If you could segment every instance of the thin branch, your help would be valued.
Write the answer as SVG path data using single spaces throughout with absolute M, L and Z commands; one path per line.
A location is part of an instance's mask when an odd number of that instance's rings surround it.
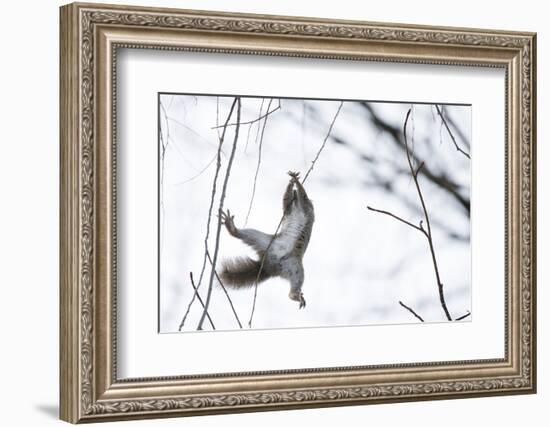
M 251 328 L 252 324 L 253 316 L 254 316 L 257 296 L 258 283 L 263 269 L 268 252 L 276 236 L 279 231 L 281 226 L 284 219 L 284 214 L 280 220 L 277 227 L 270 240 L 268 245 L 261 258 L 260 265 L 254 284 L 254 292 L 253 303 L 248 323 L 248 327 Z
M 461 153 L 469 159 L 471 158 L 470 155 L 460 148 L 442 112 L 438 105 L 437 104 L 435 105 L 438 115 L 439 115 L 441 119 L 443 124 L 452 140 L 455 147 L 457 151 Z
M 461 187 L 447 176 L 445 172 L 439 174 L 424 166 L 422 170 L 422 175 L 436 185 L 440 187 L 456 200 L 466 211 L 469 216 L 470 210 L 470 200 L 462 195 L 459 191 Z M 386 122 L 380 118 L 372 106 L 367 102 L 361 102 L 360 105 L 368 112 L 372 123 L 375 127 L 391 136 L 391 140 L 399 148 L 405 151 L 406 147 L 402 137 L 402 131 L 400 128 Z M 420 163 L 413 153 L 410 154 L 416 164 Z
M 219 100 L 219 96 L 217 96 L 216 99 L 216 131 L 218 136 L 218 140 L 222 139 L 221 138 L 221 135 L 219 127 L 219 108 L 220 104 Z
M 258 176 L 261 163 L 262 148 L 263 144 L 264 134 L 267 122 L 268 115 L 266 114 L 264 115 L 265 119 L 263 125 L 259 142 L 258 151 L 258 159 L 254 178 L 251 198 L 247 214 L 245 220 L 245 227 L 248 222 L 249 216 L 251 212 L 256 191 L 257 181 Z M 268 112 L 273 100 L 273 99 L 270 99 L 267 108 Z
M 301 136 L 301 144 L 304 166 L 305 167 L 307 167 L 307 156 L 305 144 L 305 131 L 307 118 L 307 114 L 306 101 L 302 99 L 302 117 L 300 122 Z
M 215 146 L 215 145 L 212 141 L 200 134 L 189 126 L 180 121 L 179 120 L 169 116 L 167 116 L 167 119 L 172 122 L 178 125 L 189 132 L 193 134 L 209 145 L 211 146 Z
M 260 131 L 261 125 L 260 121 L 257 121 L 256 132 L 256 134 L 254 140 L 256 146 L 258 143 L 258 139 Z M 265 98 L 262 98 L 262 101 L 260 105 L 259 113 L 257 113 L 261 116 L 262 115 L 263 107 L 265 103 Z M 248 146 L 248 140 L 247 143 L 245 146 L 245 154 Z
M 406 115 L 403 127 L 403 133 L 405 149 L 409 170 L 416 188 L 417 194 L 421 204 L 422 210 L 426 224 L 426 228 L 423 227 L 423 221 L 417 226 L 389 212 L 377 210 L 370 208 L 369 209 L 388 215 L 414 228 L 422 233 L 426 237 L 428 242 L 434 270 L 439 296 L 441 306 L 448 321 L 452 321 L 453 320 L 448 310 L 444 294 L 443 284 L 441 280 L 435 252 L 432 235 L 431 224 L 423 194 L 418 179 L 418 172 L 423 166 L 423 162 L 415 169 L 412 156 L 409 148 L 407 136 L 407 125 L 412 111 L 410 108 Z
M 209 253 L 210 252 L 207 252 L 207 256 L 213 269 L 214 269 L 216 279 L 217 279 L 219 283 L 227 298 L 234 315 L 237 322 L 240 328 L 242 329 L 242 324 L 235 309 L 234 305 L 230 296 L 226 288 L 221 279 L 216 271 L 215 271 L 213 262 Z
M 246 155 L 248 145 L 249 145 L 251 131 L 253 126 L 253 124 L 250 124 L 248 127 L 247 135 L 246 140 L 244 152 Z
M 460 321 L 470 316 L 472 314 L 468 311 L 467 313 L 455 319 L 455 321 Z
M 212 292 L 213 282 L 215 275 L 215 270 L 219 249 L 219 242 L 220 238 L 222 221 L 221 220 L 221 215 L 218 215 L 218 220 L 215 244 L 212 262 L 213 266 L 212 266 L 206 300 L 204 310 L 197 327 L 198 330 L 202 330 L 202 326 L 206 316 L 210 301 Z M 236 150 L 240 127 L 238 124 L 235 128 L 235 132 L 232 150 L 229 158 L 224 181 L 220 198 L 218 211 L 219 213 L 223 211 L 223 205 L 225 198 L 232 165 Z M 235 98 L 237 105 L 237 123 L 240 123 L 241 111 L 241 100 L 239 96 Z M 224 127 L 224 132 L 228 128 Z
M 399 221 L 423 233 L 424 234 L 426 234 L 426 231 L 422 228 L 398 216 L 390 212 L 373 208 L 367 205 L 367 209 L 376 212 L 384 214 L 390 216 Z
M 173 103 L 173 101 L 177 98 L 173 95 L 171 95 L 169 104 L 168 105 L 168 110 L 170 110 Z M 185 105 L 186 104 L 182 103 L 184 108 L 185 110 Z
M 240 123 L 240 125 L 250 125 L 256 122 L 260 121 L 265 118 L 272 114 L 278 110 L 282 107 L 279 105 L 275 108 L 273 110 L 269 110 L 269 106 L 273 100 L 272 98 L 268 106 L 268 111 L 264 114 L 257 118 L 252 120 Z M 237 123 L 231 123 L 226 126 L 236 126 L 239 124 Z M 223 125 L 219 126 L 212 127 L 212 129 L 216 129 L 224 126 Z
M 467 150 L 469 150 L 471 145 L 468 137 L 464 134 L 463 130 L 459 127 L 453 119 L 453 117 L 447 114 L 447 110 L 442 106 L 441 110 L 449 126 L 458 137 L 463 143 Z
M 424 166 L 424 161 L 422 161 L 414 173 L 414 176 L 416 176 L 416 178 L 421 171 Z
M 196 296 L 203 308 L 204 309 L 205 309 L 205 305 L 202 299 L 194 282 L 193 274 L 194 273 L 190 272 L 190 278 L 191 284 L 194 290 L 194 295 L 196 295 Z M 207 312 L 207 316 L 213 330 L 215 330 L 216 329 L 212 320 L 209 314 Z
M 415 127 L 415 114 L 414 104 L 411 104 L 410 110 L 411 108 L 411 114 L 410 119 L 412 127 L 411 147 L 411 151 L 414 152 L 415 150 L 415 132 L 416 134 Z
M 165 164 L 165 160 L 166 152 L 169 142 L 170 133 L 168 120 L 166 115 L 166 111 L 161 101 L 159 99 L 159 114 L 161 111 L 164 113 L 166 130 L 166 140 L 164 139 L 162 131 L 162 126 L 160 122 L 160 116 L 159 119 L 159 128 L 158 128 L 161 146 L 161 160 L 159 182 L 160 180 L 159 201 L 161 218 L 160 243 L 160 252 L 162 256 L 164 245 L 165 215 L 164 194 L 164 186 Z
M 332 129 L 339 114 L 342 108 L 344 101 L 341 101 L 330 125 L 327 133 L 324 139 L 322 144 L 317 153 L 302 181 L 302 185 L 305 182 L 312 171 L 315 165 L 315 164 L 324 148 L 328 139 L 330 136 Z
M 208 247 L 208 243 L 210 232 L 210 226 L 213 207 L 215 199 L 218 178 L 221 167 L 221 162 L 222 146 L 225 139 L 226 127 L 219 137 L 219 141 L 217 153 L 217 159 L 216 168 L 213 181 L 209 208 L 208 213 L 205 238 L 204 241 L 205 252 L 198 284 L 196 289 L 200 288 L 206 267 Z M 196 297 L 195 293 L 188 305 L 187 309 L 179 325 L 179 330 L 181 331 L 189 314 Z M 238 102 L 236 97 L 232 104 L 225 123 L 228 123 L 233 113 L 235 106 Z
M 185 184 L 194 180 L 200 176 L 213 164 L 216 159 L 216 154 L 207 164 L 205 167 L 201 169 L 198 173 L 191 177 L 183 181 L 178 182 L 173 185 L 177 186 Z
M 414 311 L 413 309 L 406 305 L 401 301 L 399 301 L 399 304 L 404 308 L 414 315 L 416 318 L 422 322 L 425 322 L 423 318 Z
M 407 159 L 413 180 L 420 200 L 426 223 L 427 228 L 426 232 L 434 268 L 438 289 L 441 306 L 448 320 L 451 321 L 452 319 L 447 307 L 444 295 L 443 285 L 441 281 L 432 237 L 431 226 L 427 208 L 425 202 L 419 183 L 418 178 L 415 174 L 415 170 L 412 161 L 407 138 L 407 123 L 410 116 L 411 110 L 408 110 L 403 127 L 403 134 L 407 157 Z
M 463 242 L 469 242 L 469 236 L 465 236 L 457 233 L 452 228 L 436 217 L 434 219 L 433 215 L 430 220 L 432 226 L 436 225 L 439 229 L 449 237 Z M 401 202 L 416 213 L 422 215 L 422 209 L 415 203 L 407 197 L 403 195 Z M 386 189 L 389 187 L 382 187 Z
M 370 167 L 370 165 L 376 165 L 378 160 L 369 155 L 365 154 L 361 149 L 351 144 L 333 132 L 329 138 L 329 142 L 333 142 L 338 145 L 344 146 L 355 154 L 363 161 L 369 163 L 368 172 L 375 180 L 363 181 L 363 185 L 380 187 L 389 192 L 397 193 L 393 180 L 384 177 L 377 173 L 377 167 Z M 421 174 L 440 187 L 445 191 L 451 191 L 456 192 L 459 188 L 458 186 L 445 178 L 445 176 L 436 176 L 429 170 L 425 166 L 424 162 L 420 161 L 420 164 L 416 172 L 417 177 Z M 436 225 L 446 234 L 453 239 L 464 241 L 468 241 L 469 237 L 464 236 L 455 231 L 441 220 L 432 216 L 432 225 Z M 393 159 L 384 159 L 387 164 L 395 169 L 397 173 L 410 174 L 408 167 L 400 169 Z M 406 197 L 404 200 L 410 209 L 422 211 L 419 207 L 412 204 Z M 318 117 L 318 114 L 310 107 L 306 108 Z M 464 205 L 468 211 L 469 201 Z M 296 120 L 297 125 L 302 122 Z M 399 142 L 399 147 L 401 150 L 401 142 Z

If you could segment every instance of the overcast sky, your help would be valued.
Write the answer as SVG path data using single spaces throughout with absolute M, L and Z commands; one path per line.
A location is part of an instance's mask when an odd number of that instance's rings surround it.
M 423 218 L 415 186 L 410 174 L 405 153 L 385 127 L 401 129 L 408 109 L 412 108 L 408 129 L 410 145 L 416 157 L 425 163 L 419 179 L 432 223 L 434 244 L 448 306 L 453 318 L 465 314 L 471 306 L 470 243 L 469 212 L 464 203 L 470 199 L 470 159 L 457 150 L 434 105 L 430 105 L 346 101 L 336 119 L 331 134 L 306 184 L 306 190 L 314 204 L 316 217 L 310 244 L 304 258 L 305 277 L 303 292 L 307 302 L 306 310 L 298 310 L 298 304 L 288 298 L 289 284 L 281 279 L 272 279 L 259 285 L 253 324 L 254 328 L 314 327 L 419 322 L 397 302 L 401 301 L 415 309 L 428 323 L 445 321 L 439 300 L 432 261 L 426 238 L 419 232 L 385 215 L 367 210 L 367 205 L 389 211 L 415 224 Z M 190 271 L 198 282 L 204 255 L 204 240 L 217 154 L 219 124 L 225 123 L 233 97 L 174 95 L 160 95 L 160 131 L 165 150 L 158 163 L 161 170 L 160 243 L 160 332 L 176 332 L 194 292 L 189 279 Z M 282 214 L 282 196 L 288 180 L 287 171 L 296 170 L 305 174 L 316 155 L 338 110 L 340 101 L 243 98 L 241 122 L 253 121 L 270 109 L 275 111 L 263 120 L 241 126 L 224 206 L 234 213 L 237 227 L 243 227 L 250 208 L 247 226 L 268 233 L 274 233 Z M 441 110 L 457 144 L 469 155 L 471 107 L 447 105 Z M 217 330 L 239 328 L 223 290 L 215 285 L 209 310 Z M 218 259 L 246 255 L 254 256 L 252 251 L 222 228 Z M 229 292 L 242 324 L 246 328 L 252 307 L 254 289 Z M 230 126 L 222 150 L 222 162 L 214 208 L 216 213 L 236 126 Z M 195 330 L 202 310 L 195 300 L 183 330 Z M 217 217 L 212 216 L 210 252 L 214 251 Z M 210 271 L 208 264 L 200 291 L 205 297 Z M 251 200 L 261 144 L 261 160 L 252 206 Z M 442 176 L 448 188 L 435 183 Z

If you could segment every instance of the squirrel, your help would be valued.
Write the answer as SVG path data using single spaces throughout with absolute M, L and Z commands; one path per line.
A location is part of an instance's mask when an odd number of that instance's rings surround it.
M 230 235 L 241 240 L 255 251 L 259 258 L 259 261 L 248 257 L 241 257 L 225 260 L 222 264 L 220 276 L 222 283 L 233 288 L 246 288 L 265 281 L 273 277 L 280 277 L 290 282 L 289 299 L 299 302 L 299 310 L 307 305 L 301 289 L 304 281 L 304 272 L 302 260 L 310 240 L 314 219 L 314 210 L 313 205 L 299 179 L 299 172 L 288 171 L 290 179 L 283 197 L 283 218 L 281 222 L 280 230 L 275 236 L 250 228 L 239 229 L 235 226 L 234 217 L 229 210 L 221 213 L 221 219 Z

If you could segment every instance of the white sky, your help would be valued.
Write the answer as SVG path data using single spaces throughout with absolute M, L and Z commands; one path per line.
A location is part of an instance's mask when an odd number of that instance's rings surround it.
M 416 224 L 422 219 L 414 183 L 410 176 L 404 151 L 397 149 L 391 138 L 373 126 L 365 109 L 355 102 L 345 102 L 331 134 L 346 143 L 340 145 L 330 138 L 305 186 L 315 206 L 316 219 L 310 244 L 304 258 L 305 278 L 303 290 L 307 303 L 306 309 L 298 311 L 298 304 L 288 299 L 289 284 L 281 279 L 272 279 L 259 286 L 253 328 L 313 327 L 418 322 L 411 314 L 398 305 L 399 300 L 414 308 L 428 322 L 444 322 L 427 241 L 419 232 L 389 217 L 366 210 L 367 205 L 392 212 Z M 160 120 L 162 136 L 167 143 L 161 186 L 162 200 L 160 216 L 160 332 L 175 332 L 194 292 L 188 279 L 191 270 L 197 283 L 204 254 L 204 239 L 218 144 L 216 125 L 217 96 L 162 95 Z M 320 146 L 340 101 L 307 101 L 282 99 L 280 109 L 268 117 L 262 145 L 262 156 L 254 200 L 247 226 L 273 234 L 282 214 L 281 199 L 288 179 L 287 170 L 307 171 Z M 449 310 L 455 318 L 470 310 L 470 226 L 468 214 L 452 197 L 421 175 L 420 182 L 432 222 L 435 247 Z M 437 174 L 444 174 L 460 186 L 459 192 L 468 200 L 470 191 L 470 163 L 466 157 L 457 152 L 433 106 L 415 104 L 408 130 L 415 154 L 425 162 L 425 167 Z M 250 203 L 257 162 L 262 122 L 241 127 L 224 206 L 233 212 L 238 228 L 243 226 Z M 215 286 L 209 311 L 217 330 L 239 328 L 223 291 Z M 377 114 L 390 124 L 402 129 L 405 114 L 412 104 L 371 103 Z M 218 259 L 253 254 L 246 246 L 222 229 Z M 229 292 L 241 321 L 246 328 L 253 302 L 253 289 Z M 469 106 L 445 106 L 445 112 L 468 139 L 470 134 L 471 110 Z M 262 102 L 261 98 L 243 98 L 241 123 L 258 118 Z M 218 191 L 220 195 L 234 134 L 233 127 L 228 129 L 224 144 Z M 195 330 L 202 309 L 196 300 L 183 330 Z M 225 122 L 233 97 L 220 97 L 219 102 L 219 124 Z M 200 290 L 204 298 L 210 273 L 208 267 Z M 375 184 L 381 180 L 390 183 L 393 191 Z M 217 218 L 212 216 L 211 237 L 215 235 Z M 451 238 L 448 231 L 461 235 L 463 240 Z M 214 251 L 214 241 L 210 239 L 210 253 Z M 280 102 L 274 99 L 271 110 Z M 220 201 L 216 198 L 214 213 Z

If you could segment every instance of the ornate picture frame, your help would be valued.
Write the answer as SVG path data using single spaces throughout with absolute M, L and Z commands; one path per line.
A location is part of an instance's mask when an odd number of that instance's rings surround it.
M 283 409 L 529 393 L 536 392 L 536 34 L 528 33 L 344 21 L 76 3 L 61 7 L 60 118 L 61 157 L 60 280 L 60 417 L 70 423 Z M 314 58 L 399 63 L 503 68 L 505 75 L 505 139 L 504 143 L 505 227 L 505 260 L 504 357 L 496 359 L 351 366 L 183 376 L 122 379 L 117 377 L 117 315 L 116 153 L 116 61 L 119 48 Z

